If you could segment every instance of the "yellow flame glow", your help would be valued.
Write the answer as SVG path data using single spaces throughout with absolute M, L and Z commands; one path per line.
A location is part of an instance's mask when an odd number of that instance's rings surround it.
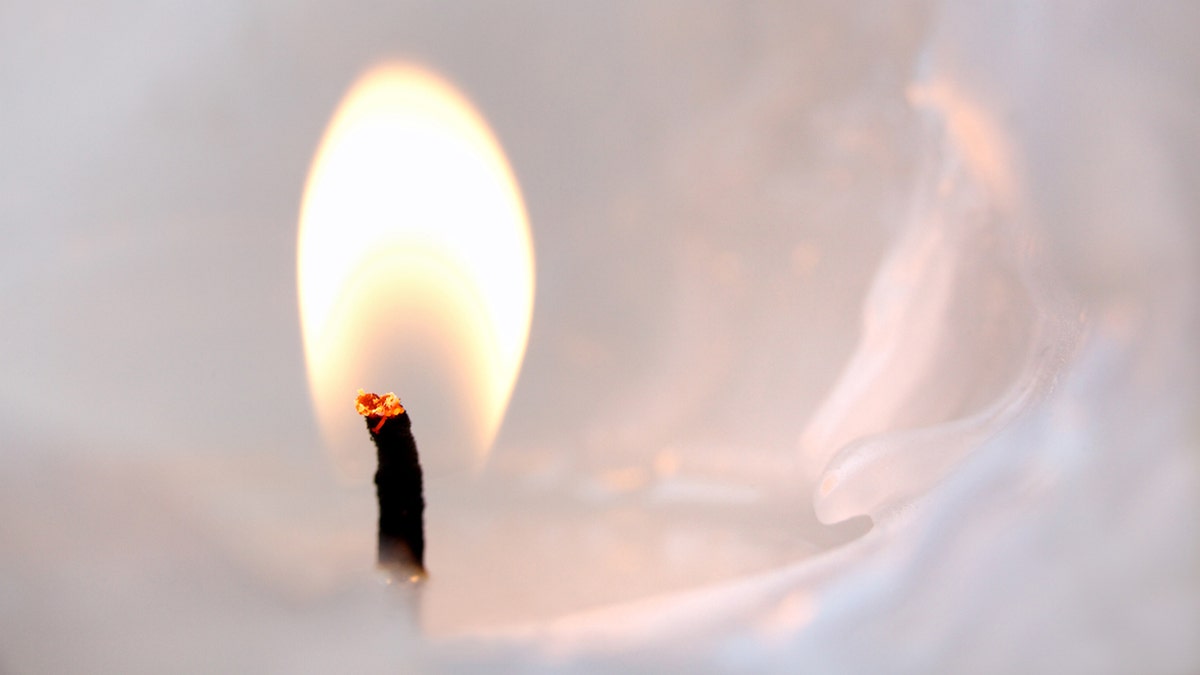
M 369 71 L 348 92 L 330 124 L 314 160 L 305 191 L 299 226 L 297 270 L 301 322 L 312 400 L 322 432 L 341 469 L 352 478 L 367 475 L 374 463 L 373 451 L 352 402 L 357 389 L 396 391 L 409 409 L 427 470 L 452 470 L 481 464 L 501 422 L 525 352 L 532 312 L 534 280 L 533 248 L 526 213 L 515 178 L 495 137 L 468 101 L 445 81 L 425 69 L 389 63 Z

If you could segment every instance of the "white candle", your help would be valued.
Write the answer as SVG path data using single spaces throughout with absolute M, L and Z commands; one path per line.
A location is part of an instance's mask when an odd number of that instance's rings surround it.
M 937 8 L 932 12 L 739 8 L 720 13 L 536 8 L 531 22 L 492 8 L 452 18 L 417 8 L 100 9 L 63 14 L 30 4 L 0 26 L 6 90 L 0 194 L 11 243 L 0 248 L 0 306 L 8 319 L 0 346 L 0 533 L 0 670 L 63 672 L 452 670 L 463 665 L 718 668 L 761 671 L 1195 671 L 1196 470 L 1196 237 L 1186 169 L 1195 163 L 1195 54 L 1178 10 Z M 375 503 L 369 487 L 339 484 L 310 411 L 294 282 L 295 217 L 306 167 L 338 96 L 371 59 L 413 53 L 468 91 L 503 143 L 522 186 L 537 244 L 539 291 L 526 359 L 487 466 L 429 485 L 429 581 L 419 603 L 384 586 L 373 564 Z M 419 444 L 434 446 L 440 422 L 406 392 Z M 857 514 L 873 517 L 831 532 L 816 523 Z

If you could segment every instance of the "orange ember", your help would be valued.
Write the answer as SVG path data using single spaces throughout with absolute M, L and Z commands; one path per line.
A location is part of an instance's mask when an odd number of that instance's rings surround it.
M 380 424 L 375 428 L 376 432 L 386 419 L 403 414 L 405 410 L 397 396 L 390 392 L 381 396 L 373 393 L 367 393 L 359 388 L 356 400 L 356 409 L 359 414 L 368 417 L 381 417 Z

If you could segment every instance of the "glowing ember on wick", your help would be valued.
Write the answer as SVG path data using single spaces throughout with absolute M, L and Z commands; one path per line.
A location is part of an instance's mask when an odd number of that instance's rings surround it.
M 424 505 L 422 471 L 409 417 L 398 397 L 392 392 L 382 396 L 359 389 L 355 408 L 365 418 L 369 432 L 377 448 L 378 466 L 375 476 L 380 513 L 378 527 L 378 561 L 380 566 L 397 570 L 414 583 L 425 578 L 423 517 Z
M 360 389 L 356 401 L 356 408 L 358 413 L 366 417 L 379 419 L 378 424 L 370 429 L 373 434 L 378 433 L 387 419 L 406 412 L 396 395 L 390 392 L 382 396 L 373 393 L 369 394 Z

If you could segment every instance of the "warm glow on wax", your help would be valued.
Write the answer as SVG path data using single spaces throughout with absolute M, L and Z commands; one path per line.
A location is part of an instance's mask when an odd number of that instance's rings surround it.
M 441 405 L 420 390 L 423 382 L 437 381 L 454 391 L 463 414 L 416 418 L 467 429 L 447 448 L 423 446 L 423 456 L 434 471 L 479 465 L 497 432 L 523 359 L 532 313 L 534 270 L 530 230 L 517 184 L 497 140 L 469 102 L 440 77 L 420 68 L 391 64 L 372 69 L 355 84 L 336 112 L 313 162 L 302 205 L 298 246 L 298 282 L 303 338 L 314 405 L 323 434 L 343 470 L 360 478 L 374 461 L 352 404 L 354 392 L 363 386 L 396 391 L 417 410 Z

